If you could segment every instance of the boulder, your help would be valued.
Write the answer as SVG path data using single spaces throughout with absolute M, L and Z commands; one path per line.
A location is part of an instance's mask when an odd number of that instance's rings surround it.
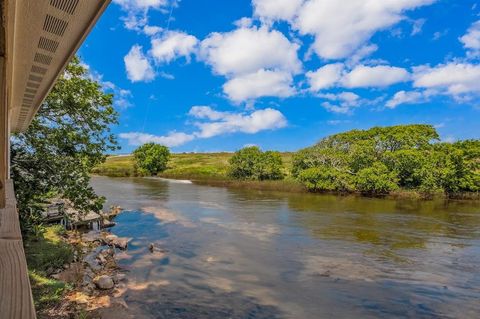
M 112 278 L 110 276 L 106 275 L 103 275 L 96 277 L 94 280 L 95 285 L 100 289 L 105 290 L 112 289 L 114 286 L 114 282 Z
M 113 245 L 118 248 L 122 250 L 126 250 L 128 246 L 128 239 L 126 238 L 117 238 L 117 239 L 113 241 Z

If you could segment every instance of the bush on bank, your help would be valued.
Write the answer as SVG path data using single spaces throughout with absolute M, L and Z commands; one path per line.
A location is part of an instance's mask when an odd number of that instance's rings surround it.
M 283 179 L 284 175 L 282 172 L 283 164 L 282 159 L 279 153 L 270 151 L 262 152 L 259 147 L 246 147 L 236 152 L 229 161 L 230 166 L 229 167 L 228 175 L 234 179 L 249 180 L 276 180 Z

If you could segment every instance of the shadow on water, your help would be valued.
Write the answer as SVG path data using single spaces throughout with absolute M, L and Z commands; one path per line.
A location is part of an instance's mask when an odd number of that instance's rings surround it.
M 126 318 L 429 318 L 475 318 L 480 310 L 480 272 L 478 268 L 480 261 L 480 209 L 476 202 L 395 200 L 328 195 L 290 194 L 219 188 L 150 179 L 121 179 L 95 178 L 92 185 L 113 204 L 119 204 L 128 211 L 116 219 L 118 225 L 111 230 L 117 235 L 132 238 L 128 251 L 118 255 L 120 265 L 127 270 L 127 284 L 119 295 L 128 306 L 128 311 L 121 313 Z M 152 254 L 148 249 L 150 242 L 159 249 Z

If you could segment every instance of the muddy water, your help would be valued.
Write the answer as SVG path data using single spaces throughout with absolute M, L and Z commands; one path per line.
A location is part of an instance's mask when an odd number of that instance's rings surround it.
M 122 296 L 128 309 L 115 318 L 415 318 L 480 318 L 480 206 L 478 202 L 438 201 L 401 201 L 325 195 L 283 194 L 202 186 L 181 182 L 152 179 L 115 179 L 99 177 L 93 179 L 93 187 L 111 203 L 121 205 L 127 212 L 119 216 L 112 232 L 118 235 L 132 238 L 128 252 L 118 255 L 121 266 L 127 269 L 127 286 Z M 153 253 L 148 250 L 151 242 L 157 247 Z

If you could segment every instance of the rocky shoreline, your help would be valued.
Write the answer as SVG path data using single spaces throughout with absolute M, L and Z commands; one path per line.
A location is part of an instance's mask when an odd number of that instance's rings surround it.
M 73 248 L 74 252 L 73 262 L 65 265 L 60 269 L 53 270 L 50 277 L 68 284 L 71 288 L 64 296 L 62 302 L 53 309 L 49 310 L 44 318 L 78 318 L 80 313 L 86 318 L 103 318 L 98 312 L 104 307 L 126 307 L 124 300 L 120 297 L 126 285 L 125 280 L 125 271 L 117 265 L 117 254 L 128 249 L 129 238 L 122 238 L 105 231 L 96 231 L 84 232 L 73 230 L 65 233 L 63 240 Z

